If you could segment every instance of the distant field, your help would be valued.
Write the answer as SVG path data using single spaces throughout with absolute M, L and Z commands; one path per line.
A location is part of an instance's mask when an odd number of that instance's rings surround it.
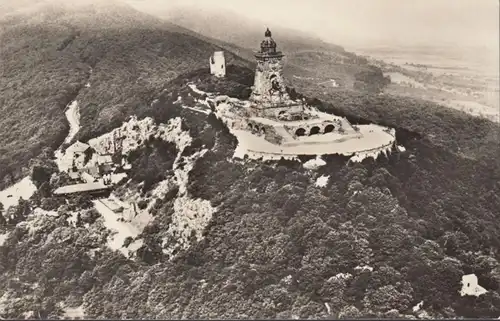
M 444 47 L 437 47 L 413 48 L 383 47 L 373 48 L 358 48 L 357 52 L 370 56 L 384 71 L 384 75 L 391 76 L 392 84 L 386 88 L 385 92 L 416 98 L 420 98 L 433 101 L 445 106 L 463 111 L 473 115 L 487 118 L 494 121 L 499 121 L 500 98 L 499 91 L 498 50 L 489 51 L 485 49 Z
M 382 59 L 387 62 L 402 65 L 406 63 L 425 66 L 434 70 L 441 70 L 446 73 L 455 72 L 459 72 L 463 73 L 474 72 L 484 75 L 496 75 L 498 78 L 498 48 L 486 48 L 442 46 L 433 44 L 425 47 L 398 47 L 393 45 L 380 47 L 365 47 L 349 48 L 358 53 L 370 56 L 377 59 Z

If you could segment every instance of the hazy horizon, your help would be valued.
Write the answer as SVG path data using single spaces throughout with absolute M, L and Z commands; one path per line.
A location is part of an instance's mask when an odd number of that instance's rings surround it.
M 151 15 L 163 17 L 170 9 L 187 8 L 196 8 L 205 12 L 228 13 L 234 12 L 238 16 L 263 25 L 277 25 L 302 31 L 316 36 L 328 42 L 345 46 L 382 46 L 387 45 L 398 46 L 433 46 L 437 44 L 443 46 L 482 47 L 498 51 L 500 34 L 499 30 L 500 24 L 499 20 L 500 0 L 307 0 L 275 0 L 268 2 L 264 0 L 253 0 L 249 6 L 246 2 L 231 0 L 89 0 L 93 2 L 122 2 Z M 57 2 L 56 0 L 0 0 L 0 10 L 4 7 L 31 7 L 30 3 Z M 75 2 L 64 3 L 70 5 L 77 5 L 83 1 L 79 0 Z
M 147 14 L 168 20 L 170 12 L 175 19 L 182 8 L 187 9 L 185 17 L 188 22 L 190 10 L 197 9 L 196 19 L 206 16 L 207 20 L 197 26 L 217 25 L 222 17 L 234 13 L 234 17 L 229 24 L 228 33 L 233 32 L 234 21 L 242 21 L 241 30 L 234 34 L 244 34 L 245 26 L 249 31 L 261 25 L 263 30 L 266 26 L 280 26 L 301 31 L 337 45 L 343 46 L 346 50 L 386 59 L 387 53 L 396 55 L 400 58 L 415 63 L 421 63 L 423 59 L 438 57 L 449 59 L 449 62 L 464 62 L 467 66 L 476 65 L 498 75 L 499 58 L 499 14 L 500 4 L 498 0 L 306 0 L 275 0 L 268 2 L 261 0 L 253 0 L 249 6 L 246 2 L 230 0 L 77 0 L 63 5 L 78 6 L 84 3 L 123 3 Z M 0 7 L 32 7 L 36 4 L 52 2 L 56 3 L 63 0 L 0 0 Z M 206 29 L 194 31 L 210 36 Z M 223 40 L 231 41 L 231 37 L 222 36 Z M 216 13 L 215 18 L 210 21 L 211 13 Z M 279 35 L 275 34 L 276 38 L 279 42 Z
M 255 0 L 249 6 L 240 1 L 228 0 L 123 0 L 137 9 L 153 14 L 157 11 L 165 11 L 171 8 L 188 7 L 195 6 L 207 11 L 227 10 L 263 24 L 272 23 L 314 34 L 326 41 L 346 46 L 375 45 L 382 45 L 386 44 L 408 46 L 417 45 L 422 46 L 440 43 L 440 45 L 485 47 L 498 50 L 499 28 L 499 1 L 495 0 L 368 0 L 275 0 L 271 1 Z

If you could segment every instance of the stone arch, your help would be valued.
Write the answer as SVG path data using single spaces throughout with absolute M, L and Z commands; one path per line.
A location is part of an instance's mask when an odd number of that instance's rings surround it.
M 326 125 L 324 129 L 324 133 L 329 133 L 334 131 L 335 127 L 333 124 L 330 124 Z
M 295 133 L 297 137 L 298 136 L 304 136 L 306 134 L 306 130 L 303 128 L 298 128 Z
M 264 134 L 266 133 L 266 131 L 264 127 L 261 128 L 261 133 Z
M 254 128 L 257 133 L 260 132 L 260 127 L 257 125 L 255 125 Z
M 248 123 L 248 128 L 251 130 L 253 130 L 253 126 L 252 123 Z
M 320 133 L 320 128 L 317 126 L 313 126 L 310 130 L 310 134 L 308 135 L 312 136 L 310 135 L 315 135 Z

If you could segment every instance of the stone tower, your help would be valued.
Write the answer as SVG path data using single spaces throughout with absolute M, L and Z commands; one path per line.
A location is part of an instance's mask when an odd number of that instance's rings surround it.
M 224 77 L 226 73 L 226 69 L 224 53 L 223 51 L 217 51 L 210 57 L 209 61 L 210 65 L 210 70 L 211 74 L 216 76 L 217 77 Z
M 254 85 L 252 89 L 250 100 L 264 108 L 280 104 L 289 100 L 283 80 L 283 65 L 282 60 L 284 56 L 277 48 L 276 42 L 272 38 L 271 32 L 268 28 L 265 32 L 265 38 L 260 45 L 260 49 L 255 55 L 257 61 L 257 65 L 255 73 Z

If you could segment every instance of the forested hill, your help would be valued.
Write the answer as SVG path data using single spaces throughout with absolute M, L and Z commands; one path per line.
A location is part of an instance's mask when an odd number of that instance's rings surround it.
M 136 109 L 149 104 L 162 90 L 167 82 L 184 72 L 206 66 L 210 53 L 221 48 L 193 34 L 179 33 L 179 27 L 140 12 L 115 1 L 85 1 L 68 2 L 58 1 L 31 1 L 38 4 L 31 7 L 26 5 L 9 12 L 0 19 L 0 42 L 2 46 L 0 53 L 0 91 L 0 112 L 4 115 L 0 119 L 0 189 L 24 176 L 23 168 L 46 147 L 56 149 L 63 141 L 69 129 L 63 110 L 72 100 L 77 100 L 80 108 L 82 126 L 81 137 L 103 132 L 117 126 Z M 227 63 L 249 64 L 244 60 L 226 51 Z
M 214 115 L 195 110 L 202 96 L 186 85 L 191 81 L 200 89 L 242 98 L 247 97 L 253 80 L 253 69 L 244 68 L 251 63 L 226 51 L 228 76 L 224 79 L 211 78 L 207 67 L 208 55 L 222 47 L 181 28 L 115 3 L 45 6 L 43 11 L 25 10 L 1 19 L 0 104 L 0 177 L 5 185 L 20 177 L 22 168 L 35 164 L 48 174 L 37 178 L 38 192 L 7 212 L 0 210 L 0 318 L 68 318 L 80 311 L 85 318 L 215 318 L 442 318 L 471 317 L 496 318 L 500 316 L 500 150 L 498 125 L 423 101 L 377 94 L 377 77 L 365 74 L 370 91 L 340 90 L 333 94 L 322 93 L 313 82 L 296 89 L 315 107 L 346 117 L 352 122 L 372 122 L 396 128 L 398 142 L 407 149 L 358 164 L 346 164 L 347 157 L 325 156 L 326 165 L 315 171 L 305 169 L 299 160 L 270 162 L 232 159 L 237 140 Z M 116 193 L 135 195 L 152 220 L 137 238 L 143 242 L 132 261 L 109 246 L 110 229 L 87 197 L 54 198 L 50 192 L 69 181 L 50 158 L 54 155 L 44 147 L 59 147 L 68 131 L 63 108 L 76 98 L 80 107 L 81 127 L 77 137 L 85 141 L 120 126 L 129 116 L 152 117 L 158 125 L 180 120 L 179 130 L 192 139 L 181 153 L 179 145 L 149 137 L 129 156 L 131 181 L 119 183 Z M 164 243 L 165 233 L 173 227 L 176 211 L 192 208 L 186 199 L 196 199 L 215 210 L 202 229 L 201 241 L 190 233 L 186 248 L 169 253 L 163 250 L 182 236 L 174 234 Z M 487 292 L 479 297 L 460 295 L 462 275 L 474 273 Z M 164 181 L 187 168 L 186 186 L 171 186 L 162 197 L 154 198 L 153 191 Z M 321 175 L 329 178 L 323 188 L 315 184 Z M 132 240 L 126 238 L 121 249 L 128 248 Z M 305 51 L 304 63 L 315 56 Z
M 340 45 L 326 42 L 313 35 L 301 31 L 298 25 L 296 29 L 290 29 L 277 25 L 272 21 L 268 21 L 264 24 L 253 20 L 229 10 L 213 9 L 202 8 L 198 6 L 184 6 L 165 9 L 154 7 L 141 6 L 141 2 L 136 2 L 136 7 L 155 16 L 221 42 L 221 46 L 237 53 L 248 60 L 253 61 L 253 53 L 257 50 L 264 35 L 265 26 L 270 27 L 274 39 L 277 43 L 279 49 L 285 54 L 286 66 L 284 72 L 290 82 L 296 77 L 313 78 L 316 86 L 329 80 L 333 79 L 344 88 L 365 91 L 377 86 L 372 83 L 378 83 L 380 87 L 384 87 L 384 78 L 380 69 L 369 64 L 366 59 L 355 54 L 347 51 Z M 370 82 L 371 86 L 366 86 L 364 82 Z
M 111 0 L 104 1 L 90 0 L 67 2 L 56 0 L 30 0 L 21 2 L 15 6 L 2 7 L 0 20 L 2 49 L 0 55 L 2 65 L 0 81 L 0 111 L 7 116 L 0 119 L 0 188 L 7 186 L 18 180 L 26 174 L 31 159 L 41 154 L 44 148 L 55 149 L 61 144 L 69 128 L 64 115 L 64 108 L 75 99 L 80 107 L 82 127 L 77 138 L 84 138 L 104 132 L 119 125 L 127 116 L 149 104 L 159 95 L 167 82 L 180 74 L 206 66 L 208 57 L 215 50 L 225 50 L 227 63 L 253 67 L 253 57 L 248 48 L 202 35 L 183 27 L 138 11 L 120 2 Z M 285 72 L 292 80 L 294 75 L 307 76 L 330 69 L 317 67 L 327 60 L 331 64 L 330 53 L 310 56 L 315 44 L 325 50 L 343 53 L 342 49 L 329 45 L 325 47 L 319 42 L 288 32 L 283 36 L 292 47 L 307 49 L 300 60 L 303 65 L 295 64 L 292 58 L 285 66 Z M 343 64 L 333 63 L 333 73 L 342 77 L 361 91 L 376 91 L 385 84 L 382 73 L 369 66 L 358 66 L 350 59 L 344 67 L 336 68 Z M 238 35 L 239 30 L 231 29 Z
M 72 199 L 59 210 L 59 216 L 28 216 L 33 207 L 40 206 L 48 210 L 58 206 L 56 200 L 42 191 L 16 209 L 17 226 L 3 227 L 11 233 L 0 250 L 0 317 L 17 318 L 29 315 L 45 318 L 62 317 L 69 307 L 82 310 L 86 318 L 341 318 L 444 318 L 467 317 L 497 318 L 500 314 L 500 242 L 498 212 L 500 204 L 500 161 L 486 153 L 499 150 L 482 135 L 499 133 L 495 125 L 462 113 L 417 101 L 412 105 L 407 101 L 367 94 L 336 103 L 306 98 L 320 108 L 342 114 L 352 121 L 370 121 L 397 126 L 398 142 L 408 149 L 403 154 L 394 150 L 390 156 L 346 166 L 346 157 L 326 156 L 327 164 L 316 171 L 306 170 L 299 161 L 268 162 L 231 159 L 237 141 L 215 116 L 191 110 L 200 96 L 185 84 L 194 81 L 199 88 L 241 97 L 247 94 L 252 78 L 252 70 L 230 65 L 227 79 L 213 79 L 206 68 L 182 75 L 168 83 L 156 102 L 139 110 L 138 117 L 151 116 L 160 124 L 180 116 L 183 128 L 194 140 L 182 153 L 185 161 L 202 149 L 209 150 L 196 161 L 189 175 L 187 192 L 190 197 L 207 200 L 216 210 L 202 233 L 204 238 L 172 256 L 162 251 L 162 237 L 172 224 L 180 189 L 172 189 L 150 209 L 155 218 L 140 236 L 144 241 L 136 261 L 127 260 L 119 251 L 112 252 L 106 242 L 109 232 L 85 199 Z M 171 175 L 175 148 L 151 139 L 133 155 L 132 181 L 121 187 L 148 197 L 159 181 Z M 475 273 L 487 293 L 477 297 L 460 295 L 462 275 Z M 437 135 L 460 127 L 459 145 L 466 150 L 476 150 L 475 157 L 460 155 L 451 140 Z M 329 177 L 326 187 L 315 186 L 315 180 L 322 175 Z M 65 211 L 82 213 L 76 224 L 70 221 Z M 55 188 L 59 180 L 51 180 L 46 188 Z M 383 98 L 373 111 L 369 105 Z

